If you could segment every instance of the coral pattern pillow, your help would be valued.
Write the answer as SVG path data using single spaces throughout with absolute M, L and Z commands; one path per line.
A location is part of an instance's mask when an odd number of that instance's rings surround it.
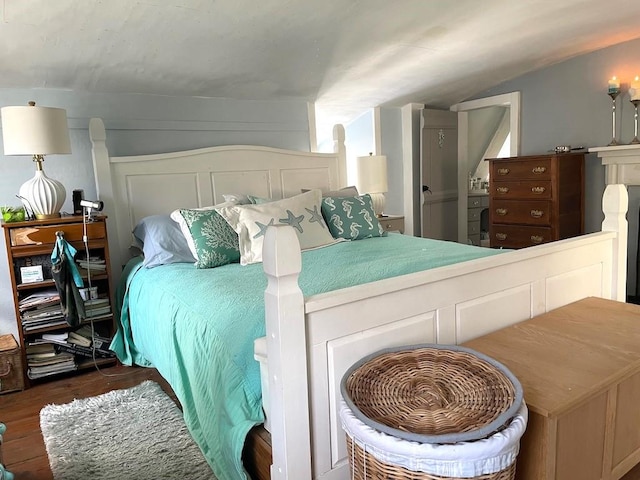
M 259 205 L 238 205 L 219 209 L 220 214 L 224 217 L 238 235 L 240 250 L 240 264 L 245 265 L 262 261 L 262 245 L 267 228 L 272 225 L 289 225 L 293 227 L 297 234 L 302 250 L 328 245 L 336 242 L 328 229 L 321 212 L 321 190 L 312 190 L 305 193 L 288 198 Z
M 240 261 L 240 257 L 238 235 L 218 212 L 216 209 L 201 210 L 197 209 L 180 209 L 179 211 L 187 226 L 196 251 L 196 260 L 195 267 L 200 268 L 212 268 Z
M 175 209 L 170 215 L 171 219 L 178 224 L 185 238 L 193 256 L 197 261 L 197 251 L 188 225 L 184 217 L 181 213 L 181 209 Z M 228 201 L 212 206 L 185 209 L 183 210 L 198 211 L 206 211 L 229 206 L 236 205 L 237 201 L 233 200 L 234 201 Z
M 366 194 L 365 195 L 354 197 L 327 197 L 322 200 L 322 212 L 333 237 L 354 240 L 358 240 L 366 238 L 385 236 L 387 233 L 380 224 L 374 212 L 372 201 L 370 195 Z

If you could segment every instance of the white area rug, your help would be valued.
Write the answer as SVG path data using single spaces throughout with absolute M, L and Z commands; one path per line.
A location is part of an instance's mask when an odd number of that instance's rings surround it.
M 112 391 L 96 397 L 77 400 L 65 405 L 47 405 L 40 411 L 40 424 L 54 479 L 59 480 L 71 480 L 134 479 L 139 480 L 176 479 L 211 480 L 215 477 L 198 447 L 192 439 L 184 423 L 180 410 L 155 381 L 147 381 L 130 389 Z

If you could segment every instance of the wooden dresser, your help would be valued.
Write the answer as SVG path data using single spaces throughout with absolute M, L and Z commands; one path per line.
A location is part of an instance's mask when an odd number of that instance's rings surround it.
M 489 201 L 490 247 L 521 248 L 579 235 L 584 233 L 584 153 L 560 153 L 556 154 L 491 159 L 487 159 L 490 163 L 490 194 Z
M 587 298 L 531 319 L 464 343 L 468 347 L 485 354 L 503 363 L 521 382 L 529 412 L 528 423 L 517 460 L 516 480 L 618 480 L 640 462 L 640 306 L 598 298 Z

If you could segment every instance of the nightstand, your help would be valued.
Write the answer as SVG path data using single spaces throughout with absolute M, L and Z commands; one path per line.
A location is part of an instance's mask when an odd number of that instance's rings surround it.
M 388 232 L 397 231 L 404 234 L 404 216 L 396 215 L 385 215 L 387 216 L 377 217 L 380 223 L 384 230 Z

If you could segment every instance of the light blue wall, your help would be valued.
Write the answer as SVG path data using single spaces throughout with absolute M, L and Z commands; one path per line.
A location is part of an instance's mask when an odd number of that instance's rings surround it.
M 356 157 L 368 155 L 370 153 L 375 153 L 375 139 L 373 110 L 369 109 L 363 113 L 353 121 L 345 126 L 345 143 L 347 159 L 347 170 L 348 184 L 355 185 L 356 178 L 355 161 Z
M 521 91 L 521 151 L 523 155 L 545 153 L 557 145 L 565 145 L 590 147 L 607 145 L 612 140 L 612 119 L 611 100 L 607 93 L 607 81 L 615 74 L 621 81 L 622 94 L 617 98 L 618 121 L 618 142 L 629 143 L 633 137 L 633 107 L 626 92 L 632 79 L 640 73 L 640 40 L 635 40 L 578 57 L 520 77 L 474 96 L 478 98 L 515 91 Z M 588 154 L 586 160 L 586 210 L 585 227 L 588 232 L 599 230 L 602 222 L 601 199 L 605 184 L 604 170 L 596 154 Z M 634 292 L 636 287 L 636 266 L 639 210 L 640 206 L 640 187 L 631 187 L 629 205 L 628 292 Z
M 94 94 L 62 90 L 0 89 L 0 106 L 25 105 L 33 99 L 38 105 L 65 108 L 69 119 L 72 155 L 51 156 L 45 160 L 44 169 L 47 175 L 62 182 L 67 191 L 67 200 L 62 210 L 71 211 L 71 191 L 83 188 L 86 198 L 94 199 L 96 194 L 94 182 L 88 126 L 90 117 L 102 117 L 107 130 L 107 147 L 113 156 L 156 153 L 227 144 L 261 145 L 309 151 L 308 110 L 307 101 L 260 102 L 213 98 L 171 97 L 167 96 Z M 19 205 L 15 196 L 21 184 L 33 176 L 35 167 L 29 157 L 2 156 L 0 160 L 0 205 Z M 17 338 L 5 245 L 3 241 L 0 252 L 0 333 L 13 333 Z
M 381 153 L 387 157 L 388 171 L 388 184 L 389 190 L 386 196 L 386 204 L 385 213 L 393 215 L 403 215 L 404 204 L 403 187 L 403 161 L 402 138 L 402 129 L 401 108 L 380 108 L 380 115 L 381 137 Z
M 516 91 L 521 92 L 521 155 L 545 153 L 557 145 L 586 146 L 606 146 L 612 138 L 611 100 L 607 93 L 607 81 L 615 74 L 621 79 L 623 94 L 618 97 L 618 140 L 622 143 L 629 143 L 633 137 L 633 107 L 626 92 L 630 82 L 636 75 L 640 75 L 640 40 L 634 40 L 569 60 L 522 76 L 479 93 L 465 101 Z M 602 221 L 601 200 L 605 185 L 604 170 L 596 154 L 588 154 L 586 158 L 586 204 L 585 227 L 587 232 L 599 231 Z M 395 161 L 395 155 L 400 156 L 402 151 L 402 138 L 400 109 L 384 108 L 381 115 L 383 153 L 389 157 L 394 155 L 392 170 L 401 172 L 403 166 Z M 629 206 L 628 290 L 631 294 L 636 291 L 636 276 L 638 221 L 640 206 L 640 187 L 629 187 Z M 390 172 L 388 199 L 388 211 L 398 208 L 397 213 L 401 213 L 402 183 L 393 179 Z

